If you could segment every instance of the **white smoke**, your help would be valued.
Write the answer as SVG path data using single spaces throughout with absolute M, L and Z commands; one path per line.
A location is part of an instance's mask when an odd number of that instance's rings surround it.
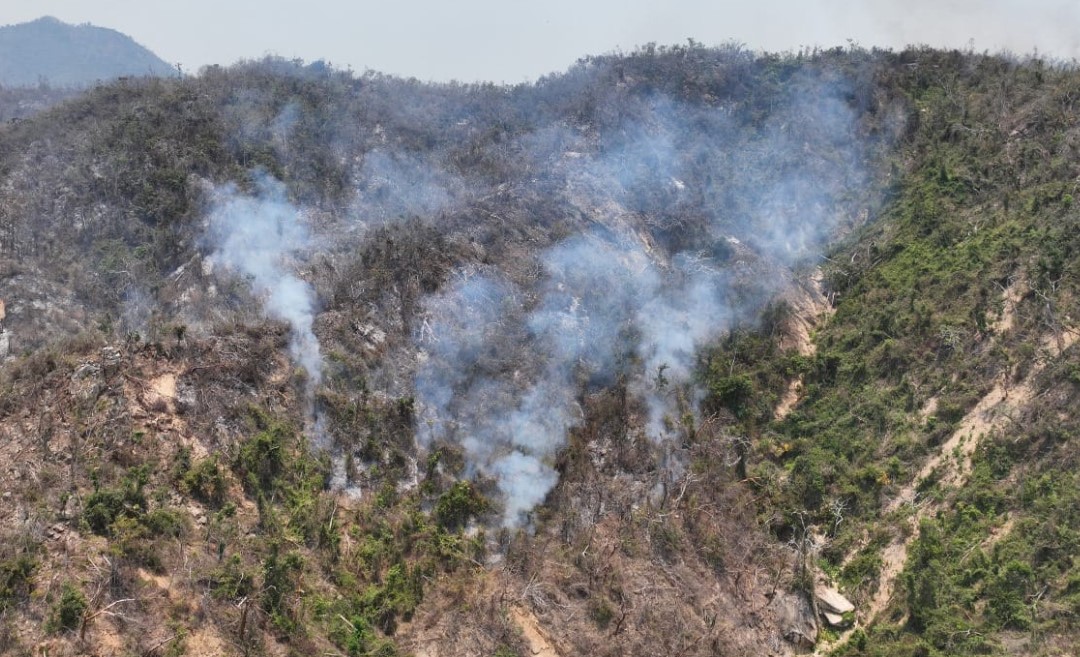
M 365 153 L 356 181 L 357 192 L 352 214 L 357 217 L 363 217 L 365 222 L 385 222 L 411 216 L 432 217 L 445 210 L 458 206 L 469 192 L 469 186 L 460 178 L 449 173 L 444 169 L 413 154 L 376 149 Z
M 689 379 L 696 350 L 728 328 L 727 278 L 719 272 L 683 258 L 663 269 L 636 244 L 593 235 L 574 237 L 542 254 L 543 278 L 538 282 L 536 303 L 528 310 L 522 302 L 525 295 L 497 277 L 480 275 L 466 277 L 426 303 L 427 320 L 417 337 L 425 357 L 416 381 L 421 435 L 426 441 L 441 438 L 461 444 L 473 475 L 478 471 L 494 476 L 505 501 L 503 524 L 515 527 L 527 521 L 527 512 L 540 503 L 559 480 L 553 465 L 557 452 L 565 445 L 567 434 L 583 420 L 577 397 L 582 381 L 609 383 L 632 368 L 635 359 L 653 374 L 663 364 L 673 381 Z M 663 438 L 663 417 L 669 410 L 662 392 L 643 383 L 634 387 L 646 400 L 650 415 L 647 429 L 653 438 Z
M 842 81 L 807 75 L 791 79 L 788 100 L 753 130 L 738 123 L 728 108 L 685 105 L 660 96 L 633 99 L 620 107 L 627 119 L 621 129 L 599 136 L 593 148 L 572 128 L 548 129 L 523 138 L 522 147 L 532 165 L 564 177 L 567 198 L 594 222 L 592 227 L 542 252 L 537 278 L 514 285 L 499 276 L 474 272 L 425 302 L 425 322 L 415 338 L 425 357 L 415 382 L 422 438 L 455 441 L 464 449 L 469 476 L 482 472 L 495 478 L 504 498 L 504 525 L 519 527 L 559 480 L 552 466 L 570 431 L 583 420 L 578 398 L 586 384 L 608 385 L 621 378 L 648 412 L 643 429 L 652 440 L 669 439 L 680 421 L 679 390 L 693 390 L 697 353 L 737 324 L 750 324 L 778 286 L 734 254 L 737 249 L 749 250 L 768 267 L 791 266 L 814 254 L 845 221 L 838 198 L 863 184 L 864 145 L 855 132 L 854 112 L 843 102 L 847 88 Z
M 315 289 L 291 270 L 290 259 L 310 247 L 310 233 L 298 208 L 288 201 L 284 184 L 266 175 L 258 175 L 254 196 L 241 193 L 234 184 L 228 184 L 215 190 L 209 215 L 206 242 L 213 250 L 210 259 L 244 276 L 260 299 L 268 316 L 288 322 L 291 328 L 290 354 L 307 373 L 310 391 L 321 381 L 322 361 L 318 339 L 313 330 L 316 304 Z

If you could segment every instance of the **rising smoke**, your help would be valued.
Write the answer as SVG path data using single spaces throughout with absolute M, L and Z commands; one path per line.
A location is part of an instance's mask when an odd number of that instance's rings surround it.
M 493 475 L 506 501 L 504 524 L 519 525 L 533 509 L 559 480 L 552 466 L 553 457 L 582 417 L 577 398 L 582 385 L 612 384 L 620 373 L 638 372 L 635 389 L 648 406 L 648 435 L 659 441 L 669 433 L 670 400 L 654 382 L 658 374 L 680 383 L 690 380 L 696 351 L 728 328 L 735 312 L 726 273 L 679 255 L 670 266 L 661 267 L 636 243 L 590 234 L 568 240 L 542 254 L 543 276 L 537 287 L 539 299 L 529 311 L 523 307 L 520 294 L 498 279 L 475 275 L 429 301 L 426 309 L 430 317 L 418 339 L 424 357 L 415 388 L 421 404 L 420 434 L 426 442 L 439 437 L 460 443 L 472 471 Z
M 244 276 L 260 299 L 268 316 L 288 322 L 291 328 L 290 354 L 308 375 L 309 393 L 321 381 L 322 361 L 319 342 L 313 330 L 317 298 L 312 286 L 297 276 L 292 270 L 290 259 L 307 249 L 311 243 L 310 233 L 298 208 L 288 201 L 284 184 L 264 174 L 258 174 L 255 180 L 255 192 L 251 195 L 241 193 L 235 185 L 229 184 L 214 190 L 204 243 L 212 250 L 210 260 Z
M 368 224 L 391 221 L 401 217 L 419 216 L 424 217 L 436 216 L 443 211 L 459 205 L 468 193 L 468 188 L 464 181 L 441 168 L 413 154 L 392 152 L 376 149 L 365 154 L 357 178 L 357 195 L 352 207 L 354 217 Z
M 781 273 L 812 259 L 828 238 L 853 221 L 855 202 L 866 179 L 867 144 L 859 137 L 849 84 L 826 73 L 794 73 L 782 86 L 787 91 L 751 112 L 737 106 L 741 99 L 687 103 L 657 92 L 629 96 L 615 87 L 596 101 L 608 114 L 601 129 L 587 123 L 542 119 L 484 149 L 442 151 L 442 157 L 400 147 L 373 133 L 371 146 L 351 160 L 355 194 L 348 205 L 355 227 L 377 226 L 404 217 L 420 217 L 462 243 L 500 246 L 499 240 L 541 244 L 516 256 L 466 264 L 420 303 L 420 316 L 411 319 L 417 441 L 428 448 L 444 441 L 461 446 L 468 476 L 490 476 L 503 496 L 503 524 L 521 527 L 558 481 L 554 457 L 583 418 L 582 394 L 608 385 L 624 385 L 644 417 L 632 430 L 660 443 L 676 437 L 684 414 L 694 412 L 696 360 L 702 348 L 734 327 L 750 325 L 781 287 Z M 217 190 L 208 230 L 213 259 L 248 277 L 270 315 L 290 322 L 292 354 L 317 384 L 321 376 L 319 345 L 313 332 L 315 293 L 295 272 L 289 259 L 313 246 L 304 222 L 280 183 L 264 176 L 249 196 L 230 186 Z M 285 150 L 298 115 L 287 107 L 272 125 L 276 145 Z M 483 173 L 453 164 L 463 157 Z
M 850 216 L 841 209 L 864 181 L 865 148 L 856 132 L 855 115 L 843 100 L 846 87 L 837 80 L 808 77 L 791 81 L 788 101 L 754 131 L 735 124 L 725 107 L 690 107 L 657 95 L 627 109 L 620 129 L 599 137 L 597 148 L 568 128 L 528 135 L 521 146 L 533 163 L 562 178 L 564 198 L 590 220 L 578 232 L 538 255 L 539 271 L 531 283 L 511 283 L 497 272 L 469 271 L 424 304 L 425 320 L 414 338 L 421 357 L 415 384 L 421 443 L 444 439 L 461 445 L 471 474 L 494 476 L 505 502 L 504 525 L 520 526 L 558 481 L 553 459 L 583 415 L 577 400 L 588 386 L 622 377 L 647 409 L 646 435 L 657 441 L 671 437 L 677 410 L 667 384 L 693 386 L 696 353 L 734 326 L 750 324 L 781 284 L 760 272 L 790 267 L 811 258 Z

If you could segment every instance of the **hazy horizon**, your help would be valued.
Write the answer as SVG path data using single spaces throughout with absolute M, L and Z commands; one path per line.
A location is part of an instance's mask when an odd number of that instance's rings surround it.
M 1058 0 L 916 0 L 869 3 L 846 0 L 770 0 L 753 4 L 699 0 L 594 0 L 590 2 L 551 1 L 540 3 L 507 3 L 493 0 L 463 0 L 455 4 L 413 0 L 390 5 L 377 3 L 251 1 L 166 3 L 159 0 L 116 0 L 104 3 L 81 0 L 20 0 L 0 6 L 0 24 L 17 24 L 49 15 L 72 24 L 88 23 L 124 32 L 165 60 L 193 74 L 203 66 L 273 55 L 310 61 L 323 60 L 343 69 L 370 70 L 425 80 L 519 82 L 562 71 L 584 56 L 631 49 L 647 43 L 674 44 L 693 39 L 708 46 L 735 41 L 753 50 L 794 51 L 804 47 L 830 47 L 854 44 L 898 49 L 912 44 L 1043 55 L 1062 60 L 1080 59 L 1080 3 Z

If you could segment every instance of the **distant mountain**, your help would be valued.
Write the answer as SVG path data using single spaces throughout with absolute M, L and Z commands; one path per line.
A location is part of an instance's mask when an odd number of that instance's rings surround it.
M 100 81 L 128 75 L 166 75 L 175 74 L 174 68 L 126 35 L 114 30 L 85 24 L 77 26 L 68 24 L 51 17 L 46 17 L 27 23 L 0 27 L 0 86 L 32 86 L 44 81 L 53 86 L 85 86 Z

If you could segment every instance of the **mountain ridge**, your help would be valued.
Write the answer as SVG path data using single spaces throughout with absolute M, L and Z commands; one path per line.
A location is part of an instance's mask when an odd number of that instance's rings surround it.
M 36 86 L 42 84 L 61 87 L 82 87 L 124 76 L 141 76 L 148 75 L 167 76 L 176 74 L 175 69 L 130 37 L 116 30 L 86 24 L 75 26 L 49 16 L 25 23 L 0 26 L 0 85 L 15 87 Z
M 777 56 L 692 45 L 586 58 L 565 73 L 518 86 L 436 85 L 274 59 L 206 69 L 197 77 L 108 83 L 0 131 L 0 289 L 12 351 L 0 367 L 0 480 L 11 504 L 0 505 L 0 639 L 17 654 L 119 653 L 425 655 L 791 655 L 814 650 L 843 657 L 1075 654 L 1080 623 L 1080 448 L 1080 351 L 1072 341 L 1080 289 L 1078 70 L 961 51 L 844 49 Z

